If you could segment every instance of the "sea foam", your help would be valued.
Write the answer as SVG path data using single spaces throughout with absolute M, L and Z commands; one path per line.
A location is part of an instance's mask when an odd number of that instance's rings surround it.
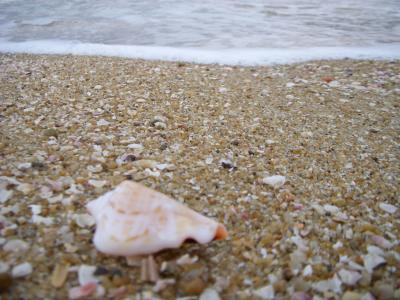
M 110 45 L 90 43 L 83 43 L 71 41 L 46 40 L 38 41 L 14 42 L 0 41 L 0 52 L 43 54 L 65 54 L 120 57 L 153 60 L 178 61 L 211 64 L 238 65 L 248 66 L 253 65 L 262 65 L 283 64 L 326 59 L 366 59 L 385 60 L 400 59 L 400 44 L 379 45 L 364 47 L 322 47 L 300 48 L 258 48 L 224 49 L 183 48 L 152 46 L 116 45 Z

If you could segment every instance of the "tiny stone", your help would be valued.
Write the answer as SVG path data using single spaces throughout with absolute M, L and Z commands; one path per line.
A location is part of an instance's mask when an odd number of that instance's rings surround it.
M 270 300 L 274 299 L 275 295 L 274 289 L 272 285 L 268 285 L 255 291 L 254 294 L 255 295 L 262 299 L 269 300 Z
M 166 129 L 167 127 L 167 125 L 163 122 L 156 122 L 154 125 L 155 128 L 160 129 Z
M 79 267 L 78 274 L 79 285 L 83 286 L 89 283 L 96 283 L 99 281 L 98 280 L 94 275 L 94 274 L 96 270 L 96 266 L 82 265 Z
M 234 166 L 232 162 L 232 161 L 225 159 L 221 159 L 220 162 L 221 166 L 226 169 L 230 169 L 234 168 Z
M 82 228 L 89 227 L 93 226 L 95 224 L 95 220 L 91 215 L 87 214 L 78 214 L 76 215 L 75 216 L 75 221 L 78 226 Z
M 44 135 L 48 137 L 51 137 L 52 136 L 56 138 L 58 137 L 58 131 L 56 129 L 52 128 L 51 129 L 47 129 L 44 131 Z
M 33 270 L 31 264 L 27 262 L 14 266 L 11 272 L 12 273 L 12 277 L 15 278 L 24 277 L 32 273 Z
M 362 295 L 358 293 L 350 291 L 346 291 L 342 297 L 342 300 L 360 300 L 362 299 Z
M 377 282 L 374 286 L 372 291 L 373 293 L 377 298 L 377 300 L 389 300 L 394 299 L 394 294 L 395 292 L 393 286 L 392 286 L 388 284 Z
M 8 271 L 10 266 L 8 266 L 10 265 L 4 262 L 0 261 L 0 273 L 4 273 Z
M 20 170 L 26 170 L 32 167 L 32 164 L 29 162 L 25 163 L 22 163 L 18 164 L 17 168 Z
M 0 273 L 0 292 L 4 292 L 8 290 L 11 286 L 13 281 L 13 278 L 7 273 Z
M 311 265 L 307 265 L 303 270 L 303 276 L 308 277 L 306 276 L 311 276 L 313 272 L 312 266 Z
M 303 292 L 296 292 L 291 296 L 290 300 L 312 300 L 312 297 L 307 294 Z
M 343 283 L 348 284 L 346 285 L 352 286 L 356 284 L 362 277 L 363 276 L 359 273 L 354 271 L 350 271 L 343 269 L 338 272 L 339 276 Z
M 97 121 L 97 126 L 106 126 L 110 125 L 110 121 L 109 123 L 108 121 L 104 119 L 99 119 L 101 120 Z
M 338 207 L 331 205 L 327 204 L 323 206 L 323 207 L 325 211 L 330 213 L 332 214 L 336 214 L 340 211 Z
M 5 203 L 10 199 L 13 193 L 14 192 L 10 190 L 0 189 L 0 203 L 4 204 Z
M 29 248 L 29 244 L 24 241 L 16 239 L 14 240 L 10 240 L 3 246 L 3 250 L 7 252 L 26 252 Z
M 386 260 L 380 256 L 376 254 L 371 254 L 371 253 L 364 256 L 363 257 L 365 269 L 370 273 L 372 273 L 374 269 L 375 268 L 380 265 L 386 262 Z
M 141 159 L 143 160 L 138 160 L 133 163 L 134 166 L 145 169 L 148 168 L 150 168 L 151 169 L 156 167 L 158 163 L 159 162 L 157 162 L 153 160 L 145 159 Z
M 151 124 L 154 125 L 158 122 L 166 123 L 167 122 L 167 118 L 163 116 L 155 116 L 152 121 Z
M 266 184 L 276 189 L 279 188 L 285 184 L 286 180 L 287 179 L 283 176 L 279 175 L 275 175 L 273 176 L 265 177 L 262 179 L 262 183 Z
M 62 287 L 68 275 L 69 264 L 57 264 L 54 269 L 51 276 L 51 283 L 53 287 L 58 288 Z
M 23 183 L 18 185 L 17 190 L 21 192 L 25 195 L 27 195 L 31 192 L 34 190 L 32 189 L 34 189 L 32 185 L 28 183 Z
M 107 184 L 107 181 L 103 180 L 99 180 L 92 179 L 88 180 L 88 183 L 93 186 L 97 188 L 100 188 Z
M 200 295 L 206 287 L 205 283 L 201 278 L 197 277 L 197 278 L 188 279 L 184 279 L 180 281 L 179 286 L 183 293 L 188 296 L 193 296 Z
M 97 266 L 97 267 L 94 273 L 95 276 L 101 276 L 109 274 L 111 272 L 106 268 L 101 266 Z
M 141 150 L 143 149 L 143 145 L 139 144 L 132 143 L 134 144 L 129 144 L 127 147 L 130 149 Z
M 199 300 L 220 300 L 220 297 L 218 293 L 215 289 L 210 288 L 206 288 L 208 289 L 205 289 L 201 295 L 200 294 Z
M 396 212 L 397 208 L 396 206 L 390 204 L 384 203 L 380 203 L 379 206 L 379 208 L 388 213 L 392 214 Z
M 191 264 L 195 263 L 198 259 L 198 257 L 196 256 L 192 257 L 191 258 L 189 254 L 186 254 L 182 256 L 175 262 L 179 265 Z

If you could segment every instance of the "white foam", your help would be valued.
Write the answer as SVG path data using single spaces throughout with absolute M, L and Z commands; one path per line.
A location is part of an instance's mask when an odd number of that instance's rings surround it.
M 190 62 L 209 64 L 244 65 L 263 65 L 282 64 L 324 59 L 341 59 L 345 58 L 354 59 L 366 59 L 385 60 L 400 59 L 400 44 L 380 45 L 364 47 L 323 47 L 301 48 L 291 48 L 287 49 L 273 48 L 217 49 L 183 48 L 152 46 L 116 45 L 111 45 L 52 40 L 17 42 L 11 42 L 0 40 L 0 52 L 42 54 L 62 54 L 85 55 L 92 55 L 133 58 L 139 59 Z

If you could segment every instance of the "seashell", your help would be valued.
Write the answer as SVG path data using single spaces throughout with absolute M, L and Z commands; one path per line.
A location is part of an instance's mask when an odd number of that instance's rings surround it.
M 226 238 L 228 234 L 224 226 L 194 211 L 163 194 L 132 181 L 124 181 L 113 190 L 87 204 L 87 208 L 94 217 L 96 222 L 96 231 L 94 237 L 94 244 L 99 251 L 112 255 L 135 256 L 151 254 L 167 248 L 177 248 L 187 240 L 194 240 L 201 244 Z
M 286 181 L 286 178 L 283 176 L 279 175 L 276 175 L 272 176 L 265 177 L 262 179 L 262 183 L 265 184 L 266 184 L 276 189 L 277 189 L 284 185 Z

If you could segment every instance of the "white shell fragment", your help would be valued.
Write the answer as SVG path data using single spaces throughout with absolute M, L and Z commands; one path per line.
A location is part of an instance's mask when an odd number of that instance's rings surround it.
M 99 281 L 94 275 L 94 274 L 96 270 L 96 266 L 82 265 L 81 265 L 78 270 L 78 277 L 79 283 L 81 286 L 85 285 L 89 283 L 98 283 Z
M 0 189 L 0 203 L 4 204 L 5 203 L 9 200 L 13 193 L 13 191 L 4 189 Z
M 373 235 L 370 237 L 372 242 L 378 246 L 385 249 L 391 249 L 389 248 L 393 247 L 393 243 L 392 243 L 383 237 L 381 236 L 375 235 Z
M 274 289 L 272 285 L 268 285 L 268 286 L 263 287 L 255 291 L 254 294 L 255 295 L 260 298 L 263 299 L 269 300 L 274 299 L 275 295 Z
M 27 262 L 14 266 L 11 272 L 12 276 L 13 277 L 15 278 L 24 277 L 32 273 L 33 269 L 31 264 Z
M 372 273 L 374 269 L 375 268 L 380 265 L 386 262 L 386 260 L 380 256 L 374 253 L 370 253 L 364 256 L 363 255 L 364 266 L 366 270 L 370 273 Z
M 335 274 L 333 278 L 326 280 L 319 281 L 312 284 L 313 289 L 318 290 L 316 291 L 322 292 L 331 291 L 337 293 L 341 293 L 341 286 L 342 282 L 341 281 L 336 274 Z
M 3 246 L 3 250 L 6 252 L 21 252 L 21 253 L 25 252 L 29 249 L 29 245 L 27 242 L 17 239 L 13 239 L 15 240 L 10 240 Z
M 215 289 L 210 288 L 206 288 L 202 293 L 199 298 L 199 300 L 219 300 L 221 299 L 218 293 Z
M 274 175 L 274 176 L 265 177 L 262 179 L 262 183 L 266 184 L 276 189 L 279 188 L 285 184 L 286 180 L 285 176 L 278 175 Z
M 363 276 L 359 273 L 355 271 L 350 271 L 345 269 L 341 269 L 338 273 L 340 278 L 342 281 L 344 283 L 350 286 L 352 286 L 356 284 L 362 277 Z
M 4 273 L 8 271 L 10 267 L 9 264 L 2 261 L 0 261 L 0 273 Z
M 388 213 L 392 214 L 396 212 L 397 211 L 397 207 L 393 205 L 385 203 L 380 203 L 379 206 L 380 209 Z
M 88 182 L 90 185 L 96 188 L 100 188 L 107 184 L 107 181 L 103 180 L 100 180 L 90 179 Z
M 87 208 L 96 221 L 96 230 L 94 238 L 94 244 L 99 251 L 112 255 L 133 256 L 155 253 L 163 249 L 179 247 L 185 240 L 191 239 L 203 244 L 215 240 L 224 239 L 227 235 L 225 227 L 213 220 L 203 216 L 163 194 L 131 181 L 124 181 L 113 190 L 87 204 Z
M 75 222 L 78 226 L 82 228 L 89 227 L 93 226 L 95 224 L 95 220 L 91 215 L 87 214 L 78 214 L 74 216 Z
M 198 257 L 197 256 L 191 257 L 190 258 L 189 254 L 186 254 L 182 256 L 178 259 L 177 259 L 176 263 L 179 265 L 191 264 L 195 263 L 198 259 Z

